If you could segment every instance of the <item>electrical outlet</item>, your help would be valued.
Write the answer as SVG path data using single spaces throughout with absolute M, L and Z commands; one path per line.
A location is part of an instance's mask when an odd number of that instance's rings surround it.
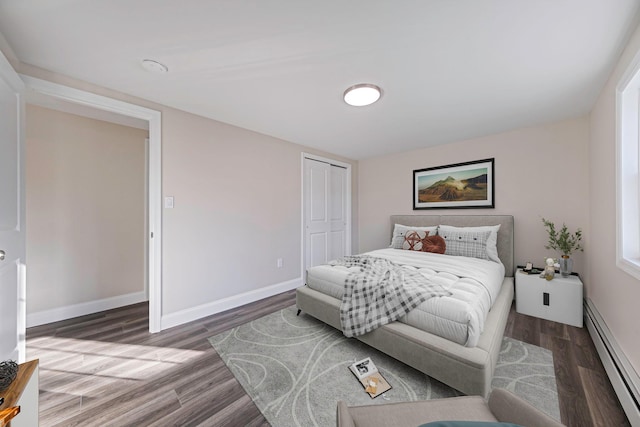
M 283 268 L 283 260 L 282 258 L 278 258 L 277 261 L 277 268 Z

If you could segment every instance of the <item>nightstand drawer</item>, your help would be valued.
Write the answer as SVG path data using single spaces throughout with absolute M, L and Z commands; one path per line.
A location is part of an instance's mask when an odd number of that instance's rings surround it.
M 553 280 L 548 281 L 538 275 L 528 275 L 519 270 L 516 274 L 516 312 L 579 327 L 583 327 L 583 284 L 577 275 L 564 278 L 557 274 Z

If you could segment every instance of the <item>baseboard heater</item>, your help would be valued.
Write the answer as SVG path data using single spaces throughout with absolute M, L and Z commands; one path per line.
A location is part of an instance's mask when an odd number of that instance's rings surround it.
M 632 426 L 640 426 L 640 378 L 633 368 L 615 340 L 595 306 L 590 299 L 584 299 L 585 322 L 610 381 L 627 416 Z

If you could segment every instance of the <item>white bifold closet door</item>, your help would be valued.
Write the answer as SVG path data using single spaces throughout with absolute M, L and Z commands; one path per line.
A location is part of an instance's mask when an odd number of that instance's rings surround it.
M 347 250 L 347 208 L 346 204 L 347 196 L 347 174 L 345 168 L 320 161 L 304 158 L 304 165 L 305 178 L 304 182 L 305 255 L 305 270 L 311 267 L 322 264 L 345 255 Z

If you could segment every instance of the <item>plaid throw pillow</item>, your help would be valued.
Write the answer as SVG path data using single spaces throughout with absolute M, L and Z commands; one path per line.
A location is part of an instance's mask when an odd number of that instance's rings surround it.
M 446 247 L 445 254 L 448 255 L 472 257 L 482 259 L 489 259 L 487 252 L 487 241 L 491 232 L 489 231 L 476 232 L 470 231 L 452 231 L 446 230 L 439 235 L 446 241 Z

